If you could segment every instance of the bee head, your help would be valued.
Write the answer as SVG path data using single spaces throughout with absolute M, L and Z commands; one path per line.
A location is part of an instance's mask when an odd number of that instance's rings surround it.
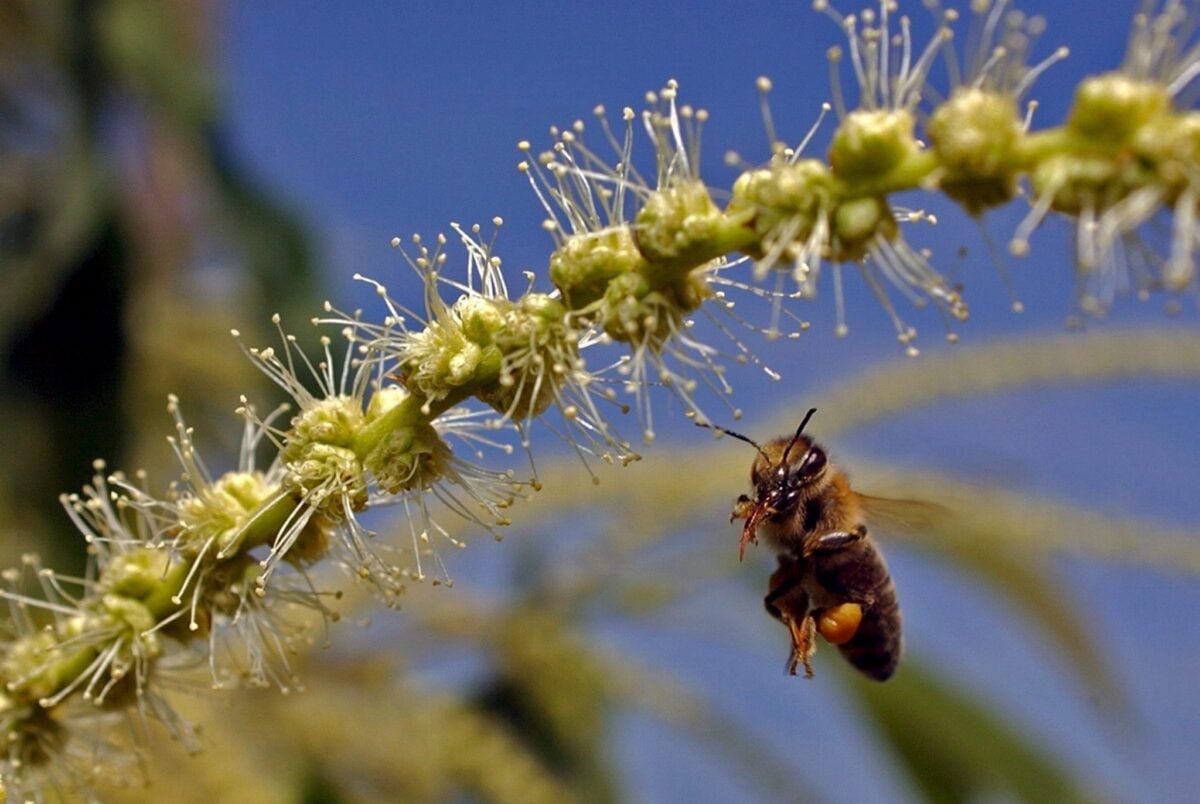
M 792 437 L 777 439 L 763 447 L 746 436 L 703 422 L 697 422 L 698 425 L 724 433 L 752 445 L 759 452 L 751 469 L 751 480 L 754 485 L 756 500 L 743 495 L 737 501 L 731 519 L 745 519 L 739 554 L 744 554 L 745 544 L 756 541 L 755 534 L 759 523 L 767 519 L 792 512 L 799 503 L 824 476 L 827 463 L 825 452 L 802 432 L 817 409 L 809 410 Z
M 827 463 L 827 457 L 823 449 L 802 432 L 816 410 L 811 408 L 792 437 L 776 439 L 759 450 L 759 455 L 751 469 L 751 478 L 757 498 L 754 506 L 765 514 L 783 513 L 793 509 L 808 489 L 822 479 Z

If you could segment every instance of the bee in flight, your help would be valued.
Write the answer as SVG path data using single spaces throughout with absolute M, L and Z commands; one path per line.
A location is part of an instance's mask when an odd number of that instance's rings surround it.
M 901 618 L 894 585 L 881 554 L 866 528 L 866 510 L 924 504 L 870 497 L 852 490 L 848 477 L 829 460 L 825 450 L 802 432 L 817 409 L 810 409 L 793 435 L 781 437 L 760 445 L 746 437 L 721 428 L 710 427 L 754 446 L 758 453 L 750 472 L 755 497 L 739 496 L 730 520 L 745 520 L 738 551 L 741 559 L 748 543 L 756 543 L 760 534 L 778 552 L 778 567 L 772 575 L 764 602 L 768 612 L 788 627 L 793 645 L 787 671 L 794 675 L 801 663 L 811 679 L 816 633 L 835 645 L 851 664 L 872 679 L 884 681 L 894 674 L 902 653 Z

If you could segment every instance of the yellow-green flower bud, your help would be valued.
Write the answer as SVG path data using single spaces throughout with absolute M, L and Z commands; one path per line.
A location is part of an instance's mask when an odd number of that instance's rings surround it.
M 0 663 L 0 675 L 7 683 L 7 689 L 22 701 L 37 701 L 51 695 L 57 691 L 60 680 L 57 673 L 49 672 L 65 655 L 57 635 L 52 629 L 45 629 L 22 637 L 9 644 Z
M 378 389 L 372 394 L 366 410 L 366 419 L 368 423 L 373 422 L 410 397 L 411 393 L 404 387 L 397 385 L 389 385 Z
M 637 247 L 647 260 L 679 272 L 698 267 L 720 255 L 723 251 L 718 244 L 726 220 L 701 181 L 687 181 L 653 192 L 638 213 L 635 222 L 635 237 Z
M 848 181 L 875 180 L 886 176 L 920 150 L 914 134 L 915 124 L 910 112 L 903 110 L 867 110 L 859 109 L 847 115 L 834 135 L 829 154 L 830 163 L 836 175 Z
M 1165 87 L 1153 82 L 1136 79 L 1121 73 L 1115 72 L 1085 79 L 1078 87 L 1067 125 L 1068 130 L 1093 143 L 1115 145 L 1127 143 L 1140 127 L 1169 112 L 1171 108 L 1171 101 Z
M 161 588 L 171 562 L 171 557 L 168 551 L 144 546 L 112 557 L 98 583 L 98 588 L 101 592 L 113 594 L 136 600 L 143 600 Z
M 522 337 L 530 332 L 539 332 L 548 327 L 561 325 L 567 314 L 567 308 L 560 302 L 548 294 L 530 293 L 516 301 L 516 308 L 521 314 L 515 318 L 512 312 L 504 319 L 505 326 L 504 335 L 511 336 L 514 331 L 520 332 Z
M 425 422 L 392 429 L 383 439 L 365 458 L 364 465 L 373 475 L 380 488 L 389 493 L 396 494 L 409 490 L 419 490 L 427 488 L 443 477 L 446 464 L 450 456 L 450 450 L 433 427 Z
M 1168 200 L 1173 201 L 1181 189 L 1194 183 L 1200 164 L 1200 112 L 1190 111 L 1183 113 L 1162 116 L 1139 128 L 1133 143 L 1134 150 L 1138 157 L 1153 165 L 1156 174 L 1172 188 Z
M 1012 95 L 986 91 L 978 88 L 959 87 L 949 99 L 935 110 L 927 126 L 927 133 L 943 169 L 939 184 L 945 193 L 975 216 L 987 208 L 1005 204 L 1016 196 L 1019 167 L 1014 158 L 1014 150 L 1022 135 L 1023 129 L 1015 99 Z
M 541 414 L 555 401 L 559 390 L 572 372 L 583 366 L 578 353 L 578 334 L 569 326 L 566 306 L 546 294 L 530 293 L 512 303 L 504 316 L 504 326 L 496 334 L 495 345 L 503 356 L 498 380 L 476 395 L 499 412 L 515 419 L 525 419 Z
M 291 429 L 288 435 L 289 444 L 285 451 L 284 459 L 288 460 L 287 451 L 293 448 L 303 449 L 304 445 L 315 443 L 346 447 L 353 446 L 355 438 L 363 426 L 365 417 L 359 402 L 354 397 L 338 395 L 317 400 L 291 420 Z
M 449 354 L 445 364 L 445 371 L 443 377 L 446 383 L 452 386 L 459 386 L 464 385 L 472 380 L 483 358 L 483 349 L 475 343 L 468 340 L 461 344 L 460 348 Z
M 244 527 L 261 505 L 271 497 L 277 489 L 267 482 L 261 473 L 229 472 L 210 486 L 200 489 L 199 493 L 181 500 L 179 504 L 180 517 L 186 529 L 181 542 L 185 550 L 200 551 L 205 545 L 214 544 L 218 553 L 225 551 L 238 539 Z
M 407 386 L 430 400 L 441 400 L 457 390 L 493 376 L 499 365 L 500 355 L 491 344 L 496 332 L 504 326 L 503 311 L 499 300 L 468 294 L 461 297 L 450 310 L 449 314 L 431 322 L 425 330 L 413 333 L 406 338 L 404 351 L 398 368 Z
M 888 239 L 894 238 L 899 231 L 891 210 L 884 198 L 860 198 L 840 203 L 833 217 L 832 238 L 830 259 L 841 262 L 861 260 L 865 257 L 876 234 L 881 234 Z
M 453 309 L 454 315 L 460 320 L 463 335 L 473 344 L 484 346 L 490 343 L 496 332 L 505 325 L 504 314 L 495 300 L 476 295 L 465 294 L 455 302 Z M 472 368 L 478 365 L 479 352 L 474 352 L 472 357 L 459 358 L 460 364 L 467 364 L 473 360 Z M 470 352 L 469 348 L 463 350 Z
M 156 633 L 146 633 L 158 624 L 153 614 L 139 602 L 119 594 L 106 594 L 101 599 L 101 609 L 113 623 L 123 625 L 133 639 L 138 641 L 144 657 L 152 658 L 161 654 L 161 644 Z
M 308 443 L 296 446 L 289 443 L 284 454 L 287 465 L 286 484 L 300 494 L 324 515 L 337 522 L 344 519 L 343 501 L 348 501 L 353 510 L 361 510 L 367 504 L 367 481 L 354 449 L 319 443 Z M 332 502 L 330 506 L 323 505 L 327 501 Z
M 259 559 L 247 553 L 241 553 L 214 567 L 206 585 L 205 606 L 196 610 L 197 627 L 188 633 L 195 635 L 207 635 L 212 625 L 211 613 L 219 613 L 230 617 L 235 616 L 244 603 L 247 594 L 259 586 L 259 580 L 264 570 Z M 286 560 L 295 565 L 306 565 L 323 556 L 328 548 L 328 528 L 316 528 L 310 523 L 304 533 L 288 551 Z M 317 533 L 325 535 L 325 543 L 313 536 Z M 313 549 L 315 545 L 321 546 L 319 551 Z
M 1040 198 L 1047 193 L 1054 193 L 1050 208 L 1065 214 L 1077 215 L 1086 209 L 1101 211 L 1124 196 L 1128 188 L 1121 180 L 1119 165 L 1113 160 L 1102 156 L 1086 156 L 1075 154 L 1062 154 L 1050 157 L 1040 162 L 1031 173 L 1030 179 L 1035 195 Z
M 786 231 L 794 242 L 803 242 L 807 240 L 820 217 L 833 206 L 833 178 L 828 167 L 818 160 L 806 159 L 793 163 L 776 163 L 765 168 L 744 172 L 734 184 L 727 215 L 732 218 L 746 217 L 760 239 L 760 243 L 746 250 L 754 257 L 761 258 L 771 245 L 770 240 L 786 227 Z
M 344 506 L 347 501 L 353 510 L 361 510 L 367 503 L 367 479 L 353 447 L 356 437 L 365 425 L 365 416 L 358 401 L 350 396 L 332 396 L 318 401 L 295 417 L 281 456 L 286 468 L 285 483 L 303 496 L 324 515 L 336 522 L 345 518 Z M 321 507 L 328 500 L 330 505 Z
M 653 290 L 645 277 L 638 274 L 629 274 L 618 277 L 609 283 L 600 312 L 600 320 L 607 334 L 618 342 L 645 343 L 655 350 L 680 329 L 683 316 L 699 307 L 710 293 L 702 278 L 690 272 L 674 285 Z
M 603 297 L 609 282 L 617 276 L 637 272 L 645 261 L 634 242 L 630 227 L 621 226 L 572 236 L 551 255 L 549 267 L 550 277 L 569 307 L 577 310 L 593 303 Z

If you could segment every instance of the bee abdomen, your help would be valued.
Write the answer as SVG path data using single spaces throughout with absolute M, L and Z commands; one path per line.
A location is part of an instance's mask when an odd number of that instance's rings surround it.
M 903 648 L 901 618 L 894 585 L 889 577 L 884 576 L 883 582 L 874 592 L 874 602 L 866 610 L 854 637 L 838 647 L 842 654 L 853 666 L 871 678 L 880 681 L 886 680 L 892 676 L 900 660 Z
M 863 619 L 853 637 L 838 647 L 841 653 L 854 667 L 875 680 L 884 681 L 894 673 L 902 653 L 901 620 L 895 588 L 882 555 L 869 536 L 838 550 L 820 555 L 813 570 L 816 582 L 838 600 L 864 603 Z

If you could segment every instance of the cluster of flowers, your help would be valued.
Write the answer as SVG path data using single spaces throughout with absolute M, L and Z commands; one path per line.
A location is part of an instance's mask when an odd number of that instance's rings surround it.
M 893 319 L 899 339 L 912 353 L 914 332 L 896 313 L 890 294 L 939 309 L 949 325 L 968 316 L 962 295 L 902 236 L 901 225 L 927 216 L 891 205 L 890 195 L 915 188 L 938 189 L 974 216 L 1014 199 L 1026 181 L 1033 207 L 1010 244 L 1014 254 L 1026 251 L 1028 235 L 1051 210 L 1075 218 L 1081 306 L 1100 312 L 1131 282 L 1140 291 L 1194 289 L 1200 173 L 1200 116 L 1175 104 L 1200 69 L 1200 48 L 1181 45 L 1179 32 L 1194 20 L 1177 0 L 1137 15 L 1128 54 L 1120 70 L 1083 81 L 1065 126 L 1031 134 L 1021 100 L 1037 76 L 1063 52 L 1031 67 L 1025 61 L 1040 26 L 996 2 L 977 19 L 976 54 L 961 65 L 948 58 L 954 89 L 926 110 L 928 73 L 946 46 L 956 14 L 934 6 L 940 27 L 924 51 L 914 51 L 907 18 L 895 26 L 892 0 L 856 16 L 842 16 L 817 1 L 844 29 L 860 97 L 850 112 L 835 84 L 837 124 L 826 162 L 778 141 L 771 126 L 765 78 L 759 84 L 773 153 L 766 163 L 743 170 L 722 207 L 699 175 L 698 136 L 707 114 L 679 102 L 675 83 L 649 96 L 647 111 L 623 110 L 623 133 L 596 110 L 612 159 L 585 145 L 582 122 L 556 132 L 552 149 L 538 154 L 525 142 L 522 169 L 542 202 L 554 244 L 548 271 L 554 290 L 510 292 L 494 249 L 477 228 L 454 228 L 467 253 L 467 272 L 446 276 L 447 240 L 398 246 L 423 285 L 423 309 L 411 311 L 374 282 L 387 315 L 378 323 L 330 307 L 314 323 L 337 333 L 314 362 L 280 327 L 281 347 L 243 350 L 292 399 L 292 404 L 262 417 L 243 399 L 244 435 L 239 468 L 214 478 L 199 458 L 175 400 L 170 401 L 182 478 L 164 493 L 99 465 L 92 485 L 62 502 L 88 546 L 89 569 L 83 578 L 66 578 L 30 558 L 4 575 L 0 596 L 10 604 L 12 627 L 0 650 L 0 725 L 7 743 L 0 769 L 14 791 L 37 791 L 46 781 L 30 771 L 91 773 L 118 764 L 128 750 L 107 741 L 109 720 L 160 721 L 188 745 L 195 738 L 161 693 L 206 661 L 215 687 L 240 681 L 295 688 L 287 658 L 313 638 L 294 613 L 337 619 L 313 566 L 339 563 L 393 606 L 408 581 L 446 576 L 435 546 L 461 544 L 436 517 L 446 510 L 498 535 L 514 499 L 538 487 L 538 479 L 487 467 L 486 452 L 528 451 L 531 421 L 543 420 L 585 458 L 624 462 L 637 456 L 607 415 L 633 408 L 646 443 L 655 435 L 651 397 L 660 386 L 702 422 L 701 400 L 729 396 L 725 365 L 755 360 L 731 327 L 750 325 L 733 312 L 737 292 L 770 300 L 771 323 L 754 328 L 773 338 L 784 316 L 805 327 L 786 305 L 815 294 L 821 272 L 832 272 L 841 330 L 841 270 L 856 268 Z M 363 512 L 386 504 L 403 506 L 412 539 L 401 547 L 376 538 L 362 521 Z M 1160 211 L 1174 215 L 1168 254 L 1158 257 L 1137 235 Z M 655 175 L 639 172 L 632 154 L 638 122 L 654 145 Z M 708 316 L 730 340 L 720 348 L 701 341 L 692 327 L 696 315 Z M 619 347 L 620 358 L 597 367 L 583 356 L 603 345 Z M 264 470 L 255 458 L 270 447 L 275 456 Z M 730 275 L 749 262 L 748 281 Z

